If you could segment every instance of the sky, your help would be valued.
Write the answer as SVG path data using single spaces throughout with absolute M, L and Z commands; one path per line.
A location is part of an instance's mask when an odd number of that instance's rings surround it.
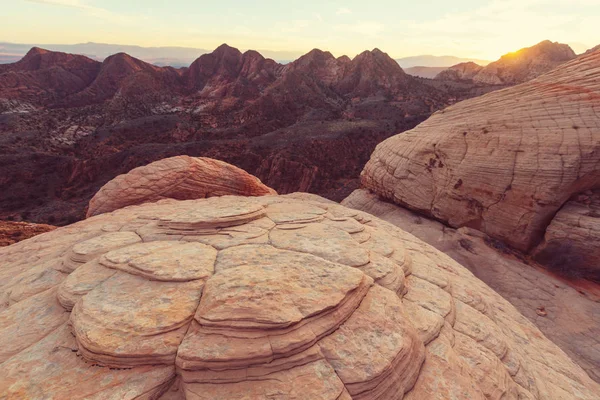
M 310 0 L 98 0 L 0 0 L 1 20 L 0 41 L 33 44 L 69 44 L 93 42 L 147 46 L 179 46 L 212 49 L 223 43 L 242 49 L 306 52 L 314 48 L 331 51 L 336 57 L 345 54 L 351 57 L 367 49 L 379 48 L 395 58 L 425 54 L 446 55 L 494 60 L 501 55 L 547 39 L 570 44 L 577 54 L 600 43 L 600 0 L 350 0 L 342 1 Z

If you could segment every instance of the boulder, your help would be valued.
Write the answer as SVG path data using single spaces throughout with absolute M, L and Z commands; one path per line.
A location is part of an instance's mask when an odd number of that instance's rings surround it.
M 501 399 L 510 398 L 535 399 L 596 399 L 600 386 L 510 304 L 458 263 L 411 235 L 371 215 L 314 197 L 292 196 L 239 197 L 233 196 L 183 201 L 168 199 L 120 209 L 0 249 L 0 338 L 0 393 L 4 399 L 82 398 L 229 399 Z
M 438 112 L 414 129 L 395 136 L 379 144 L 362 172 L 361 184 L 386 199 L 433 217 L 455 228 L 466 227 L 475 228 L 520 250 L 528 250 L 541 241 L 553 216 L 571 196 L 600 185 L 600 51 L 577 58 L 532 81 L 462 102 Z
M 558 212 L 546 230 L 544 240 L 534 251 L 534 258 L 543 264 L 566 275 L 588 278 L 600 282 L 600 189 L 585 194 L 581 194 L 566 203 Z
M 141 167 L 136 168 L 125 174 L 118 176 L 103 186 L 90 201 L 87 213 L 87 217 L 116 210 L 127 206 L 156 201 L 167 198 L 172 198 L 182 200 L 228 195 L 257 196 L 276 194 L 274 190 L 261 183 L 259 179 L 236 167 L 221 161 L 202 157 L 176 156 L 157 161 Z

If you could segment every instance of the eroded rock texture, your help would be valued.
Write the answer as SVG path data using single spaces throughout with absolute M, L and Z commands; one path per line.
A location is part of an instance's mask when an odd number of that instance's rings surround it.
M 575 361 L 584 368 L 593 379 L 600 382 L 600 298 L 600 285 L 581 279 L 565 279 L 550 272 L 508 248 L 501 242 L 493 239 L 481 232 L 468 228 L 453 229 L 439 222 L 419 215 L 411 211 L 380 199 L 372 193 L 360 188 L 343 201 L 343 205 L 372 214 L 410 233 L 448 255 L 467 268 L 476 276 L 505 298 Z M 562 264 L 559 269 L 569 269 L 569 264 Z
M 511 305 L 456 262 L 407 233 L 368 214 L 314 197 L 302 196 L 229 197 L 185 201 L 161 200 L 100 215 L 0 250 L 0 308 L 0 395 L 8 399 L 37 398 L 293 399 L 596 399 L 600 387 Z
M 545 230 L 555 213 L 572 195 L 600 185 L 600 51 L 576 59 L 530 82 L 460 103 L 437 113 L 411 131 L 397 135 L 379 144 L 362 172 L 362 185 L 387 199 L 432 216 L 454 227 L 466 226 L 480 230 L 521 250 L 528 250 L 542 239 Z
M 181 200 L 195 199 L 226 195 L 259 196 L 277 193 L 273 190 L 261 183 L 259 179 L 236 167 L 221 161 L 202 157 L 176 156 L 151 163 L 147 165 L 133 169 L 129 173 L 118 176 L 102 187 L 90 201 L 87 213 L 88 217 L 112 211 L 128 206 L 170 198 Z
M 534 252 L 534 257 L 541 263 L 566 275 L 581 276 L 595 280 L 600 282 L 600 189 L 576 196 L 562 207 L 553 219 L 546 231 L 544 240 Z

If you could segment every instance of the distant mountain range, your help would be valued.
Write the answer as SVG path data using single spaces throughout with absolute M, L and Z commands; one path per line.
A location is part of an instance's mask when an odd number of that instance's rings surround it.
M 489 64 L 492 61 L 472 58 L 464 58 L 452 56 L 419 55 L 421 56 L 415 56 L 400 58 L 396 60 L 402 68 L 423 67 L 445 67 L 447 68 L 460 63 L 467 62 L 474 62 L 482 66 Z
M 525 82 L 551 70 L 564 63 L 578 57 L 569 45 L 545 40 L 533 46 L 503 55 L 499 60 L 492 62 L 463 61 L 449 67 L 417 66 L 404 68 L 405 72 L 413 76 L 444 81 L 467 82 L 483 85 L 513 85 Z M 441 57 L 448 60 L 459 59 L 454 57 Z M 594 51 L 599 46 L 587 52 Z
M 18 62 L 0 65 L 0 187 L 0 217 L 49 222 L 60 225 L 83 217 L 88 199 L 107 181 L 138 166 L 173 155 L 207 156 L 229 162 L 257 176 L 280 193 L 310 191 L 338 201 L 356 188 L 360 171 L 377 143 L 394 134 L 413 127 L 434 112 L 470 94 L 453 94 L 407 75 L 394 59 L 378 49 L 363 52 L 352 59 L 316 49 L 287 64 L 279 63 L 252 50 L 242 52 L 225 44 L 210 53 L 202 54 L 186 67 L 178 68 L 155 66 L 123 52 L 99 60 L 82 55 L 54 51 L 33 47 Z
M 17 62 L 33 47 L 42 47 L 48 50 L 83 55 L 101 62 L 109 56 L 119 53 L 125 53 L 141 60 L 158 66 L 187 67 L 202 54 L 210 53 L 210 50 L 200 48 L 182 47 L 144 47 L 140 46 L 97 43 L 92 42 L 77 44 L 46 44 L 42 45 L 32 44 L 20 44 L 0 42 L 0 64 Z M 287 63 L 300 57 L 302 53 L 297 52 L 260 50 L 260 53 L 266 57 L 282 63 Z
M 450 67 L 436 67 L 418 66 L 412 67 L 404 68 L 404 71 L 408 74 L 413 76 L 432 79 L 442 72 L 448 69 Z
M 0 42 L 0 64 L 16 62 L 21 58 L 33 47 L 41 47 L 48 50 L 83 55 L 96 60 L 102 61 L 111 55 L 122 52 L 149 63 L 159 66 L 172 66 L 176 68 L 188 66 L 202 54 L 211 53 L 208 49 L 185 47 L 144 47 L 140 46 L 97 43 L 92 42 L 77 44 L 20 44 Z M 473 61 L 482 66 L 486 65 L 491 61 L 485 60 L 447 56 L 420 55 L 395 59 L 402 68 L 421 67 L 449 67 L 464 62 Z M 280 63 L 285 64 L 295 60 L 302 56 L 301 52 L 258 50 L 264 57 L 272 59 Z

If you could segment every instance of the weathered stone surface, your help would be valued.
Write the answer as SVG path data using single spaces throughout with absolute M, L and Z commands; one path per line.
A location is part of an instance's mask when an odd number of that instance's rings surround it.
M 544 241 L 534 250 L 534 258 L 541 263 L 568 276 L 588 278 L 600 282 L 600 189 L 579 195 L 574 199 L 567 202 L 558 212 L 546 230 Z
M 577 399 L 596 399 L 600 387 L 516 310 L 463 267 L 416 238 L 376 218 L 309 195 L 246 198 L 234 197 L 181 201 L 169 200 L 116 210 L 0 250 L 0 278 L 20 272 L 21 276 L 0 287 L 0 298 L 9 300 L 0 311 L 0 397 L 8 399 L 79 398 L 140 399 L 361 399 L 482 398 L 560 399 L 573 392 Z M 266 240 L 255 244 L 249 236 L 260 233 Z M 38 278 L 41 271 L 53 271 L 46 280 Z
M 151 163 L 134 169 L 126 174 L 118 176 L 102 187 L 90 201 L 87 213 L 87 217 L 116 210 L 127 206 L 156 201 L 167 198 L 182 200 L 195 199 L 227 195 L 258 196 L 276 194 L 274 190 L 261 183 L 259 179 L 239 168 L 221 161 L 203 157 L 176 156 Z
M 397 135 L 379 144 L 364 169 L 361 177 L 362 185 L 386 199 L 446 222 L 451 226 L 475 228 L 520 250 L 528 250 L 542 240 L 545 229 L 556 212 L 572 195 L 596 187 L 600 182 L 600 51 L 579 57 L 538 78 L 523 84 L 462 102 L 437 113 L 411 131 Z
M 569 280 L 551 274 L 538 265 L 509 250 L 499 242 L 478 231 L 469 228 L 453 229 L 388 202 L 382 201 L 375 195 L 365 190 L 357 190 L 342 203 L 347 206 L 370 213 L 393 224 L 435 247 L 463 265 L 511 303 L 547 336 L 583 367 L 593 379 L 600 382 L 600 318 L 600 286 L 589 282 L 575 279 Z M 461 276 L 461 270 L 450 266 L 456 264 L 445 262 L 448 258 L 439 253 L 437 257 L 429 253 L 425 258 L 411 250 L 413 274 L 443 288 L 451 288 L 454 298 L 488 315 L 495 306 L 469 279 L 448 279 L 448 273 L 452 276 Z M 429 332 L 440 323 L 430 310 L 427 316 L 405 305 L 405 310 L 409 313 L 424 341 L 430 340 Z M 452 366 L 447 365 L 448 355 L 443 355 L 444 359 L 437 359 L 431 368 L 443 368 L 443 374 L 434 379 L 446 388 L 445 379 L 457 379 L 462 375 Z M 436 259 L 441 268 L 432 268 L 431 257 Z M 559 268 L 568 269 L 570 264 L 561 264 Z M 457 388 L 447 388 L 449 394 Z M 429 369 L 427 361 L 423 368 Z M 427 390 L 418 393 L 431 393 Z

